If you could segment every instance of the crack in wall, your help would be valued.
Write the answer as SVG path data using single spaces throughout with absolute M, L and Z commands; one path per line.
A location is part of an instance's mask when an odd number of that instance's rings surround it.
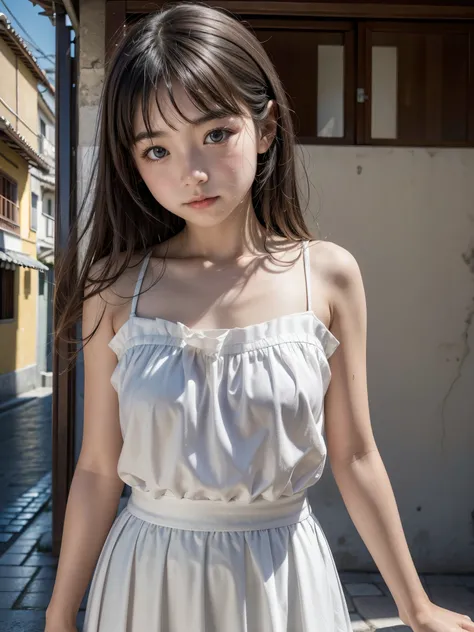
M 446 424 L 445 411 L 448 400 L 456 384 L 462 376 L 462 371 L 465 363 L 471 351 L 469 344 L 469 331 L 474 319 L 474 297 L 468 310 L 468 314 L 465 320 L 465 326 L 461 336 L 464 344 L 463 351 L 458 366 L 456 374 L 448 389 L 447 393 L 443 399 L 441 417 L 442 427 L 441 444 L 443 449 L 446 436 Z M 462 254 L 463 259 L 473 275 L 474 275 L 474 248 L 472 248 L 467 252 Z
M 101 70 L 104 68 L 104 64 L 102 60 L 100 58 L 90 59 L 89 63 L 85 63 L 81 64 L 81 68 L 83 69 L 90 70 L 97 70 L 97 69 Z

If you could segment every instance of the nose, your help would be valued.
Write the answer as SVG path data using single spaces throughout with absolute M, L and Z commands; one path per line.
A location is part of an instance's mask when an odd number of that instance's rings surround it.
M 193 187 L 207 182 L 209 178 L 208 169 L 208 163 L 200 148 L 193 146 L 184 151 L 181 157 L 181 174 L 182 182 L 185 187 Z
M 208 175 L 206 171 L 202 169 L 193 169 L 185 175 L 184 182 L 185 186 L 193 186 L 197 184 L 206 183 L 208 180 Z

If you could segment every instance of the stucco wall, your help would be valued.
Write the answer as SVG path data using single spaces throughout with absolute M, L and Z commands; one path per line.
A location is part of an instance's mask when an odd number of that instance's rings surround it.
M 31 71 L 26 67 L 21 58 L 17 57 L 4 40 L 0 40 L 0 66 L 2 70 L 0 92 L 0 96 L 21 119 L 17 121 L 15 115 L 0 102 L 0 114 L 6 117 L 19 133 L 37 150 L 38 146 L 37 134 L 38 130 L 37 82 Z
M 368 306 L 368 378 L 370 409 L 375 436 L 393 485 L 410 549 L 419 572 L 473 570 L 474 532 L 474 502 L 472 497 L 474 428 L 474 400 L 471 393 L 474 380 L 474 363 L 469 351 L 472 341 L 473 288 L 474 150 L 437 150 L 360 147 L 305 147 L 301 150 L 312 184 L 308 218 L 315 231 L 318 217 L 322 236 L 349 249 L 358 259 L 364 279 Z M 90 162 L 100 86 L 103 76 L 104 0 L 81 2 L 81 44 L 79 182 L 80 191 Z M 375 569 L 371 558 L 349 517 L 328 465 L 321 481 L 311 491 L 312 508 L 324 528 L 340 570 Z M 83 374 L 79 364 L 78 379 L 78 420 L 82 418 Z M 77 433 L 79 450 L 82 428 L 78 423 Z
M 19 91 L 19 106 L 18 113 L 22 120 L 18 124 L 18 131 L 23 135 L 36 151 L 38 151 L 38 104 L 37 81 L 30 71 L 20 58 L 18 66 L 19 71 L 18 75 Z
M 474 180 L 474 150 L 443 149 L 439 150 L 359 147 L 306 147 L 301 151 L 313 186 L 308 216 L 313 226 L 318 217 L 323 237 L 341 244 L 354 254 L 360 265 L 366 289 L 368 316 L 368 381 L 370 410 L 375 436 L 395 491 L 410 548 L 419 568 L 429 571 L 474 570 L 474 502 L 472 497 L 474 428 L 474 399 L 471 392 L 474 381 L 474 357 L 469 353 L 472 347 L 474 302 Z M 339 565 L 343 568 L 371 568 L 370 556 L 351 523 L 329 471 L 312 491 L 313 508 L 325 527 Z
M 28 367 L 36 363 L 36 312 L 38 289 L 38 271 L 28 269 L 18 266 L 15 272 L 15 294 L 16 300 L 14 321 L 0 322 L 0 375 Z M 21 243 L 16 248 L 27 254 L 36 258 L 36 252 L 35 233 L 30 230 L 30 208 L 31 202 L 30 179 L 27 162 L 10 148 L 0 141 L 0 169 L 18 183 L 18 202 L 20 209 L 20 235 Z M 8 243 L 5 247 L 12 247 Z
M 0 39 L 0 67 L 2 68 L 0 97 L 1 96 L 13 110 L 16 106 L 16 78 L 15 55 L 14 53 L 3 39 Z M 11 113 L 6 109 L 4 105 L 0 103 L 0 114 L 10 119 L 11 121 Z

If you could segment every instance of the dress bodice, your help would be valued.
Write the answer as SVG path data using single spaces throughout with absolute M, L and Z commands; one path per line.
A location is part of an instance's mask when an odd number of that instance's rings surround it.
M 273 500 L 305 490 L 320 478 L 326 461 L 326 445 L 323 437 L 324 417 L 324 399 L 331 377 L 328 359 L 340 343 L 311 310 L 307 247 L 305 242 L 304 257 L 308 303 L 307 311 L 277 318 L 244 328 L 201 330 L 159 318 L 144 318 L 136 315 L 136 303 L 149 256 L 144 261 L 135 292 L 130 317 L 108 344 L 119 359 L 111 380 L 118 394 L 123 445 L 118 464 L 119 477 L 132 487 L 149 492 L 155 499 L 165 494 L 180 498 L 251 502 L 257 499 Z

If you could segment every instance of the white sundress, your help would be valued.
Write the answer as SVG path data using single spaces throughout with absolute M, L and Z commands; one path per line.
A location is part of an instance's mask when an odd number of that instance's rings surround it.
M 150 255 L 146 256 L 137 282 L 130 317 L 108 344 L 119 358 L 111 381 L 118 394 L 123 445 L 118 465 L 118 476 L 133 489 L 127 505 L 115 520 L 100 555 L 90 587 L 83 632 L 350 632 L 351 623 L 340 579 L 326 538 L 308 503 L 307 489 L 321 478 L 327 453 L 323 436 L 324 399 L 331 377 L 328 359 L 340 343 L 312 311 L 307 242 L 302 243 L 308 310 L 242 328 L 199 330 L 159 318 L 147 318 L 136 316 L 137 300 Z

